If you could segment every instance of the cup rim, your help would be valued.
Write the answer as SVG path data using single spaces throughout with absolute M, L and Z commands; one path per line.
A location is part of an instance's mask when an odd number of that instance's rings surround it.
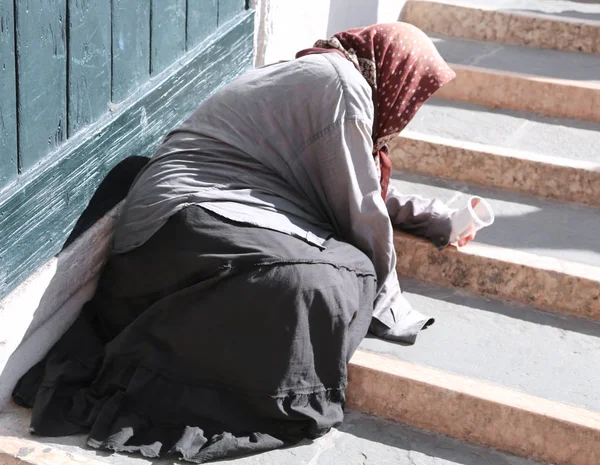
M 483 198 L 479 196 L 471 196 L 467 204 L 467 207 L 473 219 L 482 226 L 487 227 L 493 224 L 495 220 L 495 214 L 488 201 Z M 489 221 L 485 221 L 473 210 L 472 203 L 473 199 L 478 199 L 480 204 L 484 205 L 489 215 Z

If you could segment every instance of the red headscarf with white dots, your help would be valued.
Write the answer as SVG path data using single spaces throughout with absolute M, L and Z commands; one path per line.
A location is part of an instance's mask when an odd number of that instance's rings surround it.
M 387 142 L 397 136 L 407 125 L 424 102 L 430 98 L 437 90 L 454 78 L 455 74 L 440 55 L 431 40 L 419 29 L 409 24 L 399 22 L 387 24 L 379 24 L 368 27 L 353 29 L 335 34 L 330 40 L 320 40 L 315 43 L 314 48 L 299 52 L 297 57 L 309 54 L 335 51 L 342 54 L 356 66 L 372 88 L 375 116 L 373 129 L 374 157 L 381 173 L 380 183 L 384 200 L 386 195 L 391 173 L 391 163 L 387 155 Z

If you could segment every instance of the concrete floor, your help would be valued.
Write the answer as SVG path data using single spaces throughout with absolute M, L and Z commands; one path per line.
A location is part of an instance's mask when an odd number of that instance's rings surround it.
M 496 219 L 493 225 L 480 231 L 475 241 L 486 244 L 519 250 L 535 254 L 600 266 L 600 209 L 576 204 L 558 202 L 521 194 L 512 193 L 471 185 L 456 181 L 443 180 L 407 173 L 394 172 L 392 184 L 405 194 L 419 194 L 432 198 L 438 198 L 456 208 L 461 207 L 466 201 L 467 196 L 475 194 L 480 195 L 489 201 L 495 213 Z
M 597 364 L 600 359 L 600 322 L 591 321 L 542 312 L 534 309 L 474 296 L 455 290 L 408 280 L 400 280 L 403 290 L 414 308 L 436 319 L 435 324 L 420 334 L 415 346 L 405 346 L 367 337 L 361 345 L 362 349 L 509 387 L 547 399 L 600 411 L 600 371 Z
M 482 106 L 433 98 L 421 108 L 407 128 L 413 131 L 453 139 L 521 150 L 551 156 L 600 162 L 600 123 L 587 122 L 547 117 L 529 113 L 487 108 Z M 600 63 L 600 58 L 596 58 Z
M 239 459 L 216 462 L 221 464 L 244 465 L 434 465 L 535 465 L 539 463 L 435 434 L 425 432 L 393 422 L 349 411 L 343 424 L 325 436 L 315 441 L 306 441 L 294 447 Z M 64 438 L 34 438 L 44 444 L 69 452 L 97 459 L 115 465 L 169 465 L 188 462 L 181 462 L 170 459 L 152 460 L 136 455 L 125 455 L 100 453 L 81 446 L 86 442 L 84 436 Z M 17 409 L 11 413 L 0 415 L 0 433 L 32 438 L 27 433 L 27 424 L 29 420 L 29 412 L 24 409 Z

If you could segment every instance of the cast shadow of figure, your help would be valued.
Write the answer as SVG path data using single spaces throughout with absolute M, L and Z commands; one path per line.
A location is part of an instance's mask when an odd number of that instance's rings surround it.
M 326 463 L 391 463 L 413 464 L 420 463 L 449 463 L 465 465 L 535 465 L 536 462 L 482 446 L 468 443 L 446 436 L 422 430 L 403 424 L 350 410 L 346 414 L 345 422 L 337 429 L 341 432 L 364 440 L 363 446 L 369 444 L 368 449 L 353 447 L 349 449 L 358 455 L 356 462 L 338 452 L 337 458 L 343 460 L 328 460 L 324 457 Z M 332 450 L 346 448 L 350 445 L 347 440 Z
M 65 241 L 53 264 L 54 270 L 34 313 L 16 349 L 12 352 L 0 374 L 0 409 L 9 401 L 12 390 L 18 380 L 29 368 L 42 359 L 50 348 L 60 337 L 77 317 L 83 303 L 92 297 L 97 279 L 92 278 L 79 289 L 74 292 L 70 289 L 70 283 L 66 282 L 65 276 L 73 275 L 69 271 L 73 264 L 73 260 L 68 258 L 73 253 L 85 253 L 94 248 L 82 243 L 81 250 L 74 251 L 68 248 L 80 237 L 116 206 L 126 195 L 136 176 L 147 163 L 149 158 L 138 156 L 131 156 L 118 163 L 106 176 L 96 190 Z M 104 254 L 104 250 L 94 252 Z

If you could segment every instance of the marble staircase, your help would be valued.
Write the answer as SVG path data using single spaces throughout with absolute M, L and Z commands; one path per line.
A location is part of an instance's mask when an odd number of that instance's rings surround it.
M 236 465 L 304 464 L 535 465 L 600 465 L 600 2 L 557 0 L 408 0 L 400 18 L 426 31 L 458 76 L 423 107 L 404 133 L 392 144 L 393 182 L 398 189 L 440 198 L 459 207 L 472 193 L 488 198 L 496 214 L 496 224 L 480 232 L 474 242 L 463 248 L 450 247 L 441 252 L 422 240 L 397 232 L 395 239 L 401 284 L 414 307 L 436 318 L 436 323 L 421 334 L 413 347 L 366 337 L 350 364 L 349 409 L 345 423 L 319 440 L 266 454 L 228 461 Z M 24 283 L 11 298 L 27 295 L 31 308 L 44 304 L 48 318 L 27 333 L 30 337 L 15 348 L 0 381 L 0 465 L 113 464 L 117 465 L 174 464 L 177 458 L 153 460 L 137 455 L 109 455 L 85 448 L 85 437 L 43 438 L 28 436 L 29 412 L 10 403 L 9 392 L 15 380 L 45 352 L 93 291 L 97 272 L 102 264 L 116 215 L 114 211 L 39 273 L 42 280 L 63 272 L 70 284 L 54 288 L 50 298 L 33 284 Z M 24 336 L 31 322 L 25 321 L 17 328 Z M 79 267 L 74 266 L 76 257 L 86 256 Z

